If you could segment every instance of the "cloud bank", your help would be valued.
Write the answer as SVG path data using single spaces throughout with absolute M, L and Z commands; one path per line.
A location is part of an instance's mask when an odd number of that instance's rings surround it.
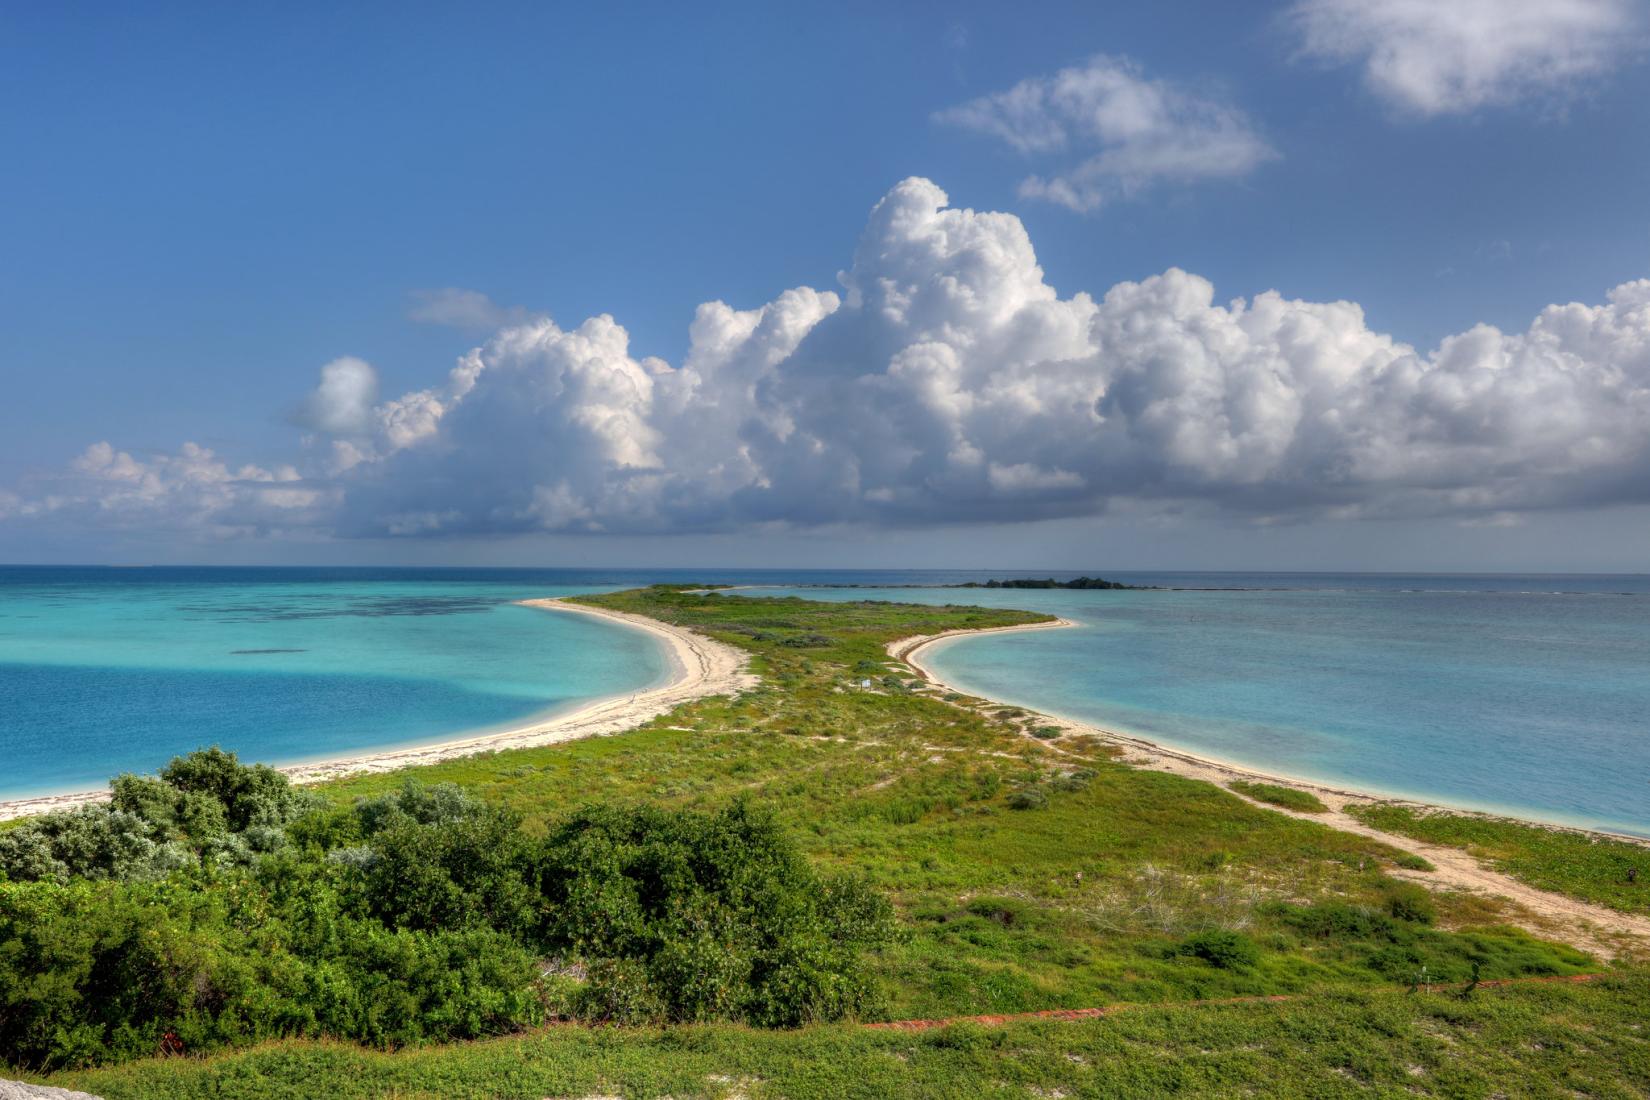
M 1086 213 L 1112 198 L 1130 194 L 1159 183 L 1242 177 L 1277 155 L 1242 111 L 1226 103 L 1198 94 L 1166 80 L 1149 78 L 1129 59 L 1102 55 L 1050 76 L 1026 79 L 1003 92 L 987 95 L 937 113 L 934 120 L 995 138 L 1027 157 L 1049 160 L 1062 165 L 1052 175 L 1028 175 L 1019 186 L 1020 197 L 1053 202 Z
M 566 329 L 546 317 L 504 326 L 433 387 L 378 402 L 372 368 L 353 358 L 328 363 L 302 417 L 311 434 L 289 465 L 233 468 L 199 447 L 141 460 L 99 442 L 67 471 L 0 494 L 0 517 L 19 522 L 58 520 L 234 534 L 281 530 L 352 536 L 506 535 L 531 532 L 676 533 L 845 524 L 884 527 L 1094 516 L 1115 505 L 1216 514 L 1249 524 L 1360 517 L 1439 517 L 1497 524 L 1528 510 L 1650 501 L 1650 279 L 1617 286 L 1600 305 L 1550 305 L 1521 333 L 1477 325 L 1424 352 L 1369 328 L 1358 304 L 1293 300 L 1272 292 L 1220 302 L 1210 281 L 1180 269 L 1065 298 L 1046 282 L 1023 224 L 1014 215 L 954 208 L 936 184 L 913 177 L 895 187 L 874 207 L 837 292 L 797 287 L 752 310 L 712 301 L 696 310 L 682 363 L 635 356 L 623 325 L 605 314 Z
M 1400 111 L 1422 117 L 1463 113 L 1538 97 L 1561 97 L 1609 70 L 1628 50 L 1642 45 L 1643 19 L 1630 0 L 1340 0 L 1306 0 L 1291 11 L 1304 55 L 1328 61 L 1361 65 L 1368 89 Z

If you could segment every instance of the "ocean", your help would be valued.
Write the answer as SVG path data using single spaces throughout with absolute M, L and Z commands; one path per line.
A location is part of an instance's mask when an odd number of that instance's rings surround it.
M 657 642 L 620 626 L 513 606 L 521 598 L 599 591 L 664 580 L 763 585 L 747 593 L 981 603 L 1048 611 L 1080 622 L 1080 629 L 964 639 L 933 651 L 936 670 L 965 689 L 1253 767 L 1356 788 L 1547 820 L 1650 835 L 1650 576 L 1098 573 L 1130 583 L 1164 586 L 1152 591 L 960 590 L 933 586 L 1025 572 L 692 570 L 155 569 L 0 567 L 0 798 L 98 787 L 120 771 L 152 771 L 177 753 L 215 743 L 253 760 L 287 763 L 444 739 L 650 686 L 667 672 Z M 876 590 L 814 586 L 878 583 Z
M 981 637 L 940 644 L 926 660 L 942 678 L 966 690 L 1261 770 L 1363 790 L 1530 818 L 1650 836 L 1650 577 L 1585 575 L 1163 574 L 1108 572 L 1110 580 L 1178 587 L 1159 591 L 883 589 L 873 593 L 836 589 L 751 590 L 829 598 L 865 597 L 1011 606 L 1061 615 L 1080 624 L 1076 629 Z

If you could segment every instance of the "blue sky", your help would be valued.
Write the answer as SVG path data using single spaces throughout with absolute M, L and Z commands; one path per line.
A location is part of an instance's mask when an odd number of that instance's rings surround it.
M 629 357 L 683 364 L 695 309 L 708 300 L 756 310 L 794 286 L 841 293 L 872 208 L 908 176 L 934 181 L 955 210 L 1009 212 L 1023 223 L 1045 282 L 1063 301 L 1180 268 L 1212 283 L 1214 304 L 1275 289 L 1286 299 L 1358 302 L 1368 329 L 1428 352 L 1480 322 L 1520 334 L 1549 303 L 1603 304 L 1610 289 L 1650 275 L 1650 68 L 1645 64 L 1642 3 L 1458 4 L 1461 18 L 1366 20 L 1327 0 L 1303 7 L 1222 4 L 850 5 L 825 8 L 519 5 L 117 9 L 69 4 L 10 9 L 0 20 L 0 356 L 0 557 L 15 560 L 546 560 L 716 561 L 820 546 L 879 565 L 944 555 L 950 564 L 1131 565 L 1377 567 L 1645 568 L 1642 419 L 1580 429 L 1567 454 L 1508 488 L 1509 456 L 1451 479 L 1447 504 L 1433 473 L 1369 474 L 1327 502 L 1285 460 L 1228 481 L 1160 472 L 1185 457 L 1097 454 L 1078 427 L 1064 459 L 1008 447 L 976 499 L 929 465 L 875 487 L 853 454 L 858 502 L 807 514 L 751 499 L 751 485 L 798 495 L 772 472 L 795 461 L 774 449 L 742 493 L 641 519 L 593 493 L 672 455 L 675 438 L 651 410 L 637 420 L 639 459 L 618 448 L 588 484 L 560 467 L 583 463 L 583 437 L 548 427 L 532 471 L 484 510 L 412 501 L 457 477 L 506 476 L 474 454 L 492 436 L 484 425 L 440 430 L 458 467 L 377 447 L 369 463 L 341 473 L 303 411 L 321 367 L 348 355 L 369 363 L 375 399 L 439 386 L 456 360 L 499 328 L 544 314 L 564 331 L 606 312 L 627 330 Z M 124 505 L 111 523 L 106 499 L 63 471 L 101 440 L 140 463 L 193 441 L 234 467 L 294 468 L 298 485 L 332 497 L 289 517 Z M 1092 210 L 1035 197 L 1027 184 L 1136 147 L 1069 118 L 1053 148 L 1032 149 L 999 95 L 1025 81 L 1044 122 L 1058 121 L 1061 70 L 1166 97 L 1168 116 L 1120 127 L 1189 126 L 1180 135 L 1145 134 L 1153 157 L 1169 147 L 1179 168 L 1103 172 Z M 934 331 L 847 336 L 849 301 L 795 350 L 794 391 L 865 347 L 868 375 Z M 467 328 L 412 319 L 442 287 L 476 292 L 498 307 Z M 1481 458 L 1481 439 L 1395 441 L 1453 471 Z M 1628 341 L 1585 367 L 1647 381 Z M 1245 142 L 1233 161 L 1210 161 L 1210 118 Z M 1495 444 L 1516 457 L 1542 445 L 1504 416 Z M 1101 348 L 1089 404 L 1123 392 Z M 366 453 L 364 420 L 333 438 Z M 1565 532 L 1597 529 L 1602 544 L 1576 548 Z M 393 514 L 439 516 L 413 532 Z M 541 371 L 502 356 L 487 369 Z M 1377 68 L 1398 49 L 1401 76 Z M 23 507 L 73 495 L 75 507 Z

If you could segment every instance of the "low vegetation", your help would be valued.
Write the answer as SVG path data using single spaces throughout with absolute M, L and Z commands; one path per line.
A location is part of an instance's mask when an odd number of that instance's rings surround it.
M 1432 843 L 1463 849 L 1500 870 L 1531 885 L 1626 912 L 1650 913 L 1650 846 L 1625 840 L 1613 840 L 1580 832 L 1479 815 L 1455 814 L 1390 803 L 1373 803 L 1347 807 L 1349 812 L 1378 829 Z
M 1425 993 L 1432 983 L 1583 974 L 1601 966 L 1580 952 L 1506 926 L 1498 902 L 1401 883 L 1384 872 L 1401 853 L 1376 841 L 1259 808 L 1214 785 L 1123 765 L 1104 742 L 1073 733 L 1048 741 L 1025 735 L 1024 720 L 935 696 L 888 660 L 886 643 L 912 635 L 1037 621 L 1041 616 L 976 608 L 746 597 L 659 586 L 585 601 L 681 624 L 749 650 L 763 684 L 741 696 L 690 703 L 629 734 L 448 761 L 399 775 L 360 776 L 324 785 L 282 828 L 281 842 L 244 858 L 190 842 L 184 867 L 120 878 L 57 877 L 0 885 L 0 897 L 71 946 L 0 956 L 32 990 L 10 1004 L 49 1003 L 70 1024 L 125 981 L 118 952 L 92 983 L 79 936 L 141 948 L 152 920 L 173 960 L 209 960 L 209 984 L 182 982 L 190 1006 L 129 1010 L 139 1025 L 25 1029 L 5 1056 L 37 1067 L 157 1054 L 171 1030 L 189 1053 L 276 1037 L 351 1036 L 373 1047 L 425 1046 L 390 1057 L 335 1042 L 290 1041 L 214 1058 L 157 1060 L 53 1078 L 109 1097 L 307 1095 L 322 1081 L 331 1096 L 600 1095 L 1156 1095 L 1168 1090 L 1334 1096 L 1364 1089 L 1475 1096 L 1511 1079 L 1611 1096 L 1643 1093 L 1642 976 L 1630 970 L 1603 985 L 1486 989 L 1466 998 Z M 1117 1004 L 1152 1005 L 1110 1019 L 901 1034 L 824 1023 L 1016 1013 Z M 535 1028 L 554 1018 L 699 1021 L 658 1028 Z M 1173 1007 L 1179 1002 L 1282 995 L 1299 999 L 1275 1004 Z M 441 1039 L 504 1034 L 491 1042 L 432 1047 Z M 0 1010 L 0 1028 L 17 1028 L 15 1007 Z M 104 924 L 140 931 L 95 939 Z
M 1270 783 L 1235 780 L 1226 784 L 1232 790 L 1253 799 L 1299 812 L 1314 813 L 1327 812 L 1328 808 L 1322 801 L 1308 791 Z
M 759 1031 L 723 1025 L 634 1030 L 553 1028 L 522 1037 L 387 1054 L 338 1043 L 285 1043 L 204 1060 L 168 1059 L 54 1078 L 54 1083 L 92 1091 L 113 1100 L 231 1100 L 315 1096 L 320 1081 L 329 1100 L 488 1100 L 499 1097 L 672 1097 L 697 1100 L 880 1100 L 891 1097 L 1097 1097 L 1150 1100 L 1166 1096 L 1260 1096 L 1274 1098 L 1581 1096 L 1630 1100 L 1650 1093 L 1642 1014 L 1630 1009 L 1650 1002 L 1650 982 L 1642 972 L 1584 985 L 1546 984 L 1503 988 L 1353 991 L 1283 1002 L 1141 1007 L 1100 1019 L 984 1026 L 967 1022 L 916 1034 L 833 1025 L 793 1031 Z
M 768 814 L 737 800 L 715 812 L 605 807 L 575 811 L 542 838 L 523 833 L 516 815 L 475 800 L 456 787 L 407 785 L 393 793 L 308 811 L 254 849 L 241 842 L 269 807 L 303 805 L 276 772 L 239 766 L 232 755 L 211 751 L 176 760 L 134 807 L 90 807 L 7 835 L 8 847 L 28 855 L 51 851 L 50 861 L 10 859 L 0 889 L 0 1056 L 13 1065 L 52 1069 L 293 1036 L 353 1038 L 380 1046 L 501 1034 L 560 1017 L 619 1022 L 736 1020 L 763 1026 L 791 1026 L 864 1013 L 874 1005 L 861 951 L 891 938 L 889 904 L 855 877 L 818 875 Z M 257 791 L 256 812 L 237 812 L 241 791 Z M 174 852 L 162 873 L 151 847 Z M 195 811 L 181 825 L 177 806 Z M 87 843 L 66 849 L 66 835 Z

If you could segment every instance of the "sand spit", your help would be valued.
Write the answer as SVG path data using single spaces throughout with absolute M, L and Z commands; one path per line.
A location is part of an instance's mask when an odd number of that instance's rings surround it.
M 1462 849 L 1431 844 L 1375 829 L 1346 812 L 1349 805 L 1379 801 L 1466 815 L 1471 811 L 1333 787 L 1287 775 L 1265 773 L 1220 760 L 1167 748 L 1148 740 L 1103 729 L 1014 704 L 1035 718 L 1032 724 L 1056 726 L 1066 734 L 1094 737 L 1123 750 L 1122 762 L 1225 786 L 1232 780 L 1260 781 L 1309 792 L 1329 807 L 1328 813 L 1300 813 L 1229 792 L 1258 807 L 1382 841 L 1394 848 L 1423 857 L 1437 868 L 1432 873 L 1391 868 L 1387 873 L 1435 887 L 1506 898 L 1518 908 L 1511 921 L 1541 936 L 1557 938 L 1604 958 L 1650 950 L 1650 919 L 1591 904 L 1534 887 L 1487 867 Z M 1068 620 L 1059 620 L 975 631 L 961 630 L 901 639 L 888 645 L 889 656 L 908 665 L 937 692 L 955 693 L 973 700 L 982 699 L 944 682 L 922 658 L 923 651 L 947 639 L 985 634 L 1057 629 L 1079 625 Z M 1645 845 L 1641 838 L 1527 822 L 1536 825 Z M 1006 705 L 986 698 L 975 705 L 978 710 Z M 1058 747 L 1026 735 L 1028 740 L 1058 752 Z

